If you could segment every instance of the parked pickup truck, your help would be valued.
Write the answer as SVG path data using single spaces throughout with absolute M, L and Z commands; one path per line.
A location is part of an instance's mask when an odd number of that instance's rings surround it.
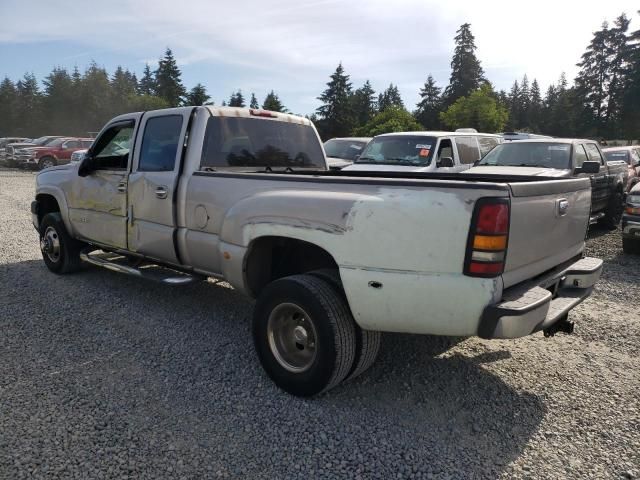
M 19 166 L 23 168 L 36 168 L 40 170 L 54 166 L 69 163 L 72 155 L 76 150 L 86 149 L 91 146 L 93 139 L 88 138 L 64 137 L 54 140 L 45 146 L 26 148 L 18 159 Z
M 255 346 L 262 366 L 279 387 L 297 396 L 315 395 L 367 370 L 378 353 L 381 331 L 510 339 L 544 330 L 547 335 L 573 328 L 566 314 L 590 294 L 601 273 L 602 260 L 582 257 L 591 201 L 590 180 L 513 176 L 329 171 L 317 131 L 309 120 L 282 113 L 225 107 L 184 107 L 118 116 L 106 125 L 80 163 L 50 168 L 37 174 L 35 200 L 30 208 L 46 266 L 58 275 L 78 270 L 83 262 L 140 277 L 153 277 L 171 286 L 209 277 L 224 279 L 240 292 L 256 299 L 252 327 Z
M 510 142 L 499 145 L 478 162 L 476 166 L 463 172 L 473 174 L 489 174 L 539 176 L 562 178 L 590 178 L 592 185 L 592 197 L 591 224 L 600 221 L 608 228 L 616 228 L 621 219 L 628 180 L 628 167 L 625 161 L 606 161 L 596 141 L 577 139 L 536 139 Z

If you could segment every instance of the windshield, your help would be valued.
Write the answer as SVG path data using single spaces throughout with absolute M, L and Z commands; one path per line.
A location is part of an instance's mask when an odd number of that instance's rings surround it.
M 361 153 L 367 142 L 354 140 L 332 139 L 324 143 L 325 154 L 329 157 L 339 158 L 353 161 Z
M 484 166 L 513 166 L 538 167 L 560 169 L 570 169 L 570 161 L 571 145 L 569 144 L 538 142 L 534 143 L 520 142 L 505 143 L 498 145 L 485 156 L 477 165 Z
M 45 145 L 49 147 L 57 147 L 62 145 L 66 140 L 67 139 L 61 138 L 57 138 L 59 139 L 55 139 L 49 142 L 44 144 Z
M 358 159 L 355 163 L 360 164 L 373 164 L 392 165 L 415 166 L 426 166 L 430 164 L 437 138 L 428 136 L 391 135 L 377 137 L 371 140 Z
M 624 161 L 628 164 L 630 162 L 629 157 L 629 152 L 627 151 L 606 151 L 602 153 L 604 153 L 607 160 L 610 161 Z
M 278 121 L 249 118 L 211 117 L 208 121 L 201 164 L 202 168 L 236 167 L 285 168 L 306 168 L 325 169 L 326 165 L 320 142 L 312 126 Z

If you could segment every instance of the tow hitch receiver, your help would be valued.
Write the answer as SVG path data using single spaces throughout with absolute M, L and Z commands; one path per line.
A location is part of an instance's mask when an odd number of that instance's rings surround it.
M 574 330 L 574 322 L 568 321 L 568 315 L 565 315 L 558 321 L 542 331 L 545 337 L 550 337 L 554 336 L 558 332 L 562 332 L 568 334 L 572 334 Z

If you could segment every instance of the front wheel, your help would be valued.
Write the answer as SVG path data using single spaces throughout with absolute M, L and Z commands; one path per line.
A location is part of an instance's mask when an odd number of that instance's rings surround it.
M 295 275 L 274 281 L 265 288 L 256 302 L 253 321 L 253 339 L 258 356 L 265 371 L 278 386 L 289 393 L 298 396 L 312 396 L 328 390 L 339 384 L 350 372 L 354 362 L 356 349 L 355 324 L 345 300 L 326 280 L 310 275 Z
M 624 253 L 631 254 L 640 254 L 640 240 L 632 238 L 622 238 L 623 249 Z
M 57 164 L 54 158 L 50 157 L 42 157 L 38 163 L 38 170 L 41 170 L 52 167 L 57 165 Z
M 80 252 L 84 244 L 74 239 L 69 235 L 59 212 L 47 213 L 43 218 L 40 227 L 40 246 L 44 262 L 49 270 L 57 274 L 61 274 L 70 273 L 79 270 L 81 266 Z
M 619 224 L 621 220 L 624 207 L 623 194 L 619 191 L 615 191 L 610 198 L 607 206 L 605 212 L 602 222 L 605 227 L 611 229 L 615 229 Z

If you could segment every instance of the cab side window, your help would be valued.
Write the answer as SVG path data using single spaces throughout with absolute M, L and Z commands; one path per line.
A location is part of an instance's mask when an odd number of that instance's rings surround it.
M 472 164 L 481 158 L 478 146 L 478 143 L 475 137 L 456 137 L 455 139 L 461 164 Z
M 169 116 L 154 117 L 147 120 L 144 131 L 140 154 L 138 171 L 174 171 L 182 125 L 183 117 L 180 115 L 167 115 Z
M 80 142 L 73 140 L 65 143 L 64 147 L 65 149 L 69 149 L 78 148 L 80 144 Z
M 588 157 L 583 145 L 580 144 L 575 146 L 574 153 L 574 159 L 575 167 L 578 168 L 582 167 L 583 163 L 588 160 Z
M 454 160 L 453 148 L 452 143 L 450 139 L 442 139 L 440 142 L 436 158 L 436 167 L 440 167 L 441 162 L 442 158 L 448 157 Z
M 584 144 L 585 149 L 587 153 L 588 157 L 590 161 L 596 161 L 604 165 L 604 161 L 600 152 L 596 145 L 591 143 L 586 143 L 588 144 Z
M 95 160 L 95 169 L 100 170 L 113 170 L 126 169 L 128 165 L 129 154 L 134 127 L 134 121 L 126 121 L 111 126 L 105 130 L 92 146 L 90 154 Z

